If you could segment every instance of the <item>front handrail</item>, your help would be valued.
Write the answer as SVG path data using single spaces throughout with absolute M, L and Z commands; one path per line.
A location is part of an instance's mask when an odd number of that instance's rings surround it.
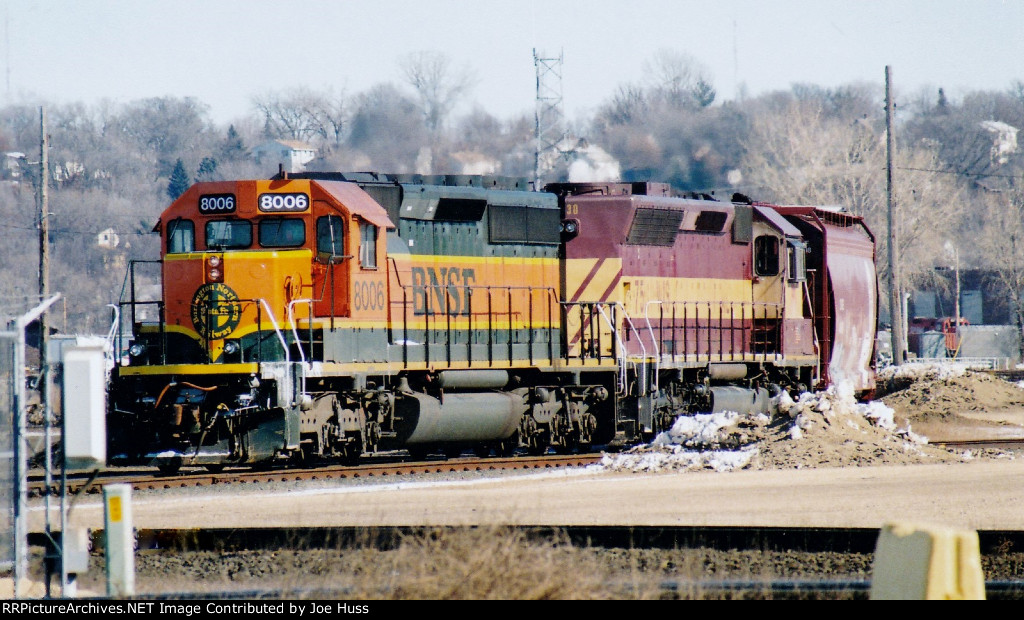
M 287 312 L 288 320 L 291 325 L 291 329 L 300 355 L 300 359 L 303 364 L 307 363 L 297 328 L 297 321 L 294 314 L 294 308 L 296 304 L 304 303 L 310 306 L 310 320 L 312 329 L 312 305 L 314 300 L 307 298 L 298 298 L 287 303 Z M 311 334 L 309 342 L 311 358 L 313 354 L 313 344 Z
M 273 312 L 265 298 L 258 298 L 258 301 L 265 310 L 270 320 L 276 335 L 281 343 L 285 358 L 285 362 L 290 362 L 290 351 L 282 332 L 274 316 Z M 257 325 L 258 331 L 261 327 L 262 321 L 260 320 Z

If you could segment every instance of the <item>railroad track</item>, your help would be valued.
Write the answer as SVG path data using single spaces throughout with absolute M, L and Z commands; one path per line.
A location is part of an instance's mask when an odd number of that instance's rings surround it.
M 407 462 L 368 463 L 355 466 L 328 465 L 314 468 L 280 468 L 257 470 L 240 468 L 214 473 L 204 471 L 167 476 L 159 474 L 155 469 L 108 469 L 97 472 L 75 472 L 67 475 L 65 485 L 67 494 L 99 493 L 104 485 L 118 483 L 131 485 L 134 490 L 156 490 L 227 485 L 263 484 L 326 480 L 340 480 L 362 478 L 381 478 L 433 474 L 514 470 L 544 470 L 580 467 L 597 463 L 601 458 L 601 454 L 580 454 L 576 455 L 555 455 L 494 458 L 461 457 L 448 459 Z M 46 494 L 45 474 L 33 473 L 28 478 L 29 496 L 40 497 Z M 50 494 L 60 494 L 60 478 L 54 477 L 50 485 Z
M 1014 451 L 1024 451 L 1024 438 L 1002 438 L 998 439 L 940 440 L 930 440 L 931 444 L 949 448 L 960 449 L 992 449 Z

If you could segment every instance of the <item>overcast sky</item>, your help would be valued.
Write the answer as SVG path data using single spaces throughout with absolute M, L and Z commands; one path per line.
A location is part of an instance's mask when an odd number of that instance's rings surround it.
M 3 68 L 0 103 L 126 102 L 153 96 L 192 96 L 209 105 L 212 119 L 224 123 L 250 112 L 252 95 L 302 86 L 354 94 L 382 81 L 401 82 L 400 57 L 414 51 L 439 51 L 477 76 L 468 100 L 503 118 L 533 111 L 536 77 L 532 50 L 544 57 L 562 56 L 564 111 L 576 118 L 591 112 L 622 83 L 641 81 L 643 64 L 662 48 L 688 53 L 708 67 L 721 101 L 734 98 L 742 85 L 750 96 L 804 82 L 827 87 L 861 81 L 883 85 L 885 65 L 891 65 L 898 93 L 916 93 L 921 87 L 944 88 L 952 98 L 971 90 L 1002 90 L 1024 77 L 1024 0 L 1003 0 L 271 0 L 0 0 Z

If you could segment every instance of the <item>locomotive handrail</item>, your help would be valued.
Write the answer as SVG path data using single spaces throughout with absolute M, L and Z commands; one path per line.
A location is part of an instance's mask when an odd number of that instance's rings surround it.
M 265 310 L 270 320 L 276 334 L 281 342 L 285 359 L 284 362 L 290 362 L 290 352 L 283 334 L 280 329 L 269 304 L 264 297 L 256 299 Z M 301 345 L 299 348 L 301 353 Z
M 120 332 L 120 311 L 117 304 L 107 304 L 108 307 L 112 308 L 113 316 L 110 328 L 105 339 L 105 356 L 109 358 L 108 361 L 116 361 L 120 356 L 120 351 L 115 348 L 115 332 Z
M 532 364 L 534 360 L 534 301 L 536 292 L 545 292 L 548 298 L 547 327 L 549 360 L 554 360 L 552 309 L 557 303 L 557 295 L 552 287 L 518 286 L 481 286 L 418 284 L 400 285 L 401 299 L 391 301 L 392 306 L 399 306 L 402 319 L 400 341 L 390 335 L 389 342 L 402 345 L 402 364 L 408 368 L 410 344 L 421 344 L 424 348 L 424 361 L 434 360 L 431 353 L 432 333 L 444 331 L 445 361 L 452 364 L 453 321 L 461 317 L 467 322 L 466 363 L 472 365 L 473 358 L 473 334 L 476 328 L 476 316 L 487 315 L 486 335 L 486 344 L 488 365 L 494 365 L 497 342 L 493 334 L 502 331 L 507 332 L 507 359 L 511 362 L 515 357 L 513 336 L 516 331 L 514 320 L 526 316 L 528 358 Z M 415 343 L 409 340 L 409 323 L 417 314 L 423 318 L 423 343 Z M 486 297 L 486 309 L 476 313 L 473 308 L 473 299 L 482 295 Z M 525 310 L 517 305 L 515 299 L 522 299 L 523 295 L 515 296 L 516 292 L 525 293 Z M 495 312 L 495 295 L 506 305 Z M 497 316 L 504 317 L 505 328 L 494 325 Z M 465 291 L 462 301 L 452 295 L 459 291 Z M 439 320 L 444 321 L 443 325 L 438 325 Z M 422 308 L 418 305 L 422 298 Z
M 136 284 L 136 272 L 135 268 L 137 264 L 162 264 L 163 260 L 150 260 L 134 259 L 129 262 L 118 298 L 116 324 L 117 333 L 113 341 L 113 346 L 116 350 L 115 355 L 115 363 L 120 364 L 121 352 L 124 348 L 123 339 L 124 335 L 121 323 L 125 318 L 121 308 L 128 305 L 130 312 L 130 323 L 133 336 L 137 323 L 136 316 L 136 307 L 143 305 L 153 305 L 157 307 L 159 328 L 161 332 L 160 345 L 161 360 L 163 360 L 166 353 L 166 344 L 164 340 L 164 319 L 163 315 L 164 303 L 161 299 L 142 301 L 137 301 Z M 158 274 L 157 281 L 162 281 L 162 274 Z
M 807 279 L 804 279 L 802 288 L 804 295 L 804 300 L 810 310 L 810 317 L 812 324 L 812 341 L 814 349 L 814 353 L 816 360 L 816 376 L 820 376 L 821 372 L 821 366 L 820 345 L 817 332 L 813 327 L 814 321 L 816 320 L 815 311 Z M 813 277 L 813 272 L 809 277 Z
M 651 339 L 653 345 L 655 350 L 655 357 L 654 380 L 653 389 L 657 392 L 659 388 L 659 380 L 661 355 L 657 340 L 654 334 L 653 328 L 651 325 L 649 314 L 649 308 L 652 304 L 656 304 L 660 305 L 664 303 L 662 300 L 650 300 L 645 304 L 644 311 L 644 316 Z M 673 348 L 674 351 L 674 343 Z
M 309 305 L 310 309 L 310 347 L 311 358 L 313 353 L 312 330 L 312 306 L 313 300 L 308 298 L 298 298 L 287 303 L 287 315 L 288 320 L 291 324 L 291 330 L 294 337 L 300 355 L 300 359 L 303 364 L 307 363 L 302 347 L 301 339 L 298 334 L 297 325 L 297 321 L 294 314 L 294 306 L 299 303 L 304 303 Z M 288 356 L 286 350 L 286 362 Z
M 706 356 L 710 359 L 714 355 L 713 350 L 712 332 L 717 329 L 719 333 L 718 342 L 718 359 L 724 361 L 726 357 L 726 347 L 725 330 L 729 331 L 729 359 L 734 361 L 737 354 L 735 343 L 737 330 L 740 338 L 739 354 L 744 356 L 748 353 L 756 358 L 760 354 L 764 360 L 770 353 L 766 350 L 759 353 L 753 349 L 754 342 L 748 342 L 747 337 L 748 328 L 744 326 L 747 318 L 746 309 L 751 308 L 750 320 L 755 321 L 757 308 L 779 310 L 783 305 L 776 303 L 740 302 L 713 302 L 650 300 L 645 304 L 644 315 L 650 337 L 655 346 L 659 338 L 654 333 L 650 309 L 653 304 L 664 308 L 667 304 L 672 308 L 670 340 L 673 344 L 671 358 L 677 354 L 676 346 L 677 340 L 675 332 L 677 323 L 676 308 L 681 306 L 683 310 L 683 356 L 687 355 L 689 350 L 687 321 L 689 320 L 687 308 L 691 306 L 696 310 L 693 321 L 694 337 L 698 339 L 694 344 L 694 355 L 701 357 L 700 348 L 701 344 L 707 344 Z M 707 324 L 701 327 L 699 310 L 703 303 L 707 305 Z M 659 332 L 664 329 L 665 316 L 663 310 L 659 320 Z M 713 304 L 717 304 L 718 314 L 717 322 L 713 320 Z M 701 340 L 701 330 L 706 330 L 707 342 Z M 729 316 L 725 317 L 724 310 L 726 303 L 730 310 Z M 738 328 L 736 312 L 737 305 L 740 311 Z M 773 317 L 777 323 L 782 317 Z M 657 355 L 660 362 L 662 356 L 660 352 Z M 770 355 L 778 356 L 778 350 Z M 756 324 L 749 329 L 756 330 Z
M 629 360 L 629 355 L 614 323 L 605 313 L 601 306 L 608 305 L 613 308 L 621 309 L 624 321 L 628 323 L 631 331 L 635 334 L 641 349 L 641 356 L 644 361 L 640 366 L 640 372 L 638 378 L 638 382 L 641 386 L 639 395 L 645 395 L 647 388 L 647 366 L 646 362 L 648 358 L 645 346 L 628 313 L 619 301 L 605 304 L 599 303 L 595 306 L 598 312 L 608 324 L 617 343 L 619 353 L 617 357 L 619 361 L 620 389 L 625 394 L 626 372 L 626 364 Z
M 160 332 L 160 340 L 159 338 L 161 360 L 165 362 L 166 350 L 165 333 L 164 302 L 159 300 L 136 302 L 134 301 L 123 301 L 118 303 L 118 306 L 130 306 L 132 313 L 134 319 L 135 306 L 142 306 L 151 305 L 157 308 L 158 317 L 157 322 Z M 115 343 L 115 347 L 118 351 L 118 355 L 125 348 L 123 343 L 124 333 L 121 324 L 125 319 L 123 312 L 119 312 L 118 321 L 118 326 Z M 137 324 L 133 319 L 131 325 L 132 335 L 135 335 L 135 331 Z

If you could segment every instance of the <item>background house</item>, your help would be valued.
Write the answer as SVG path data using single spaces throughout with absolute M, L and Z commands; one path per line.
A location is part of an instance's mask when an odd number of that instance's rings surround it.
M 304 171 L 306 165 L 316 157 L 316 149 L 308 143 L 292 140 L 270 140 L 252 148 L 252 154 L 257 163 L 261 165 L 274 165 L 279 164 L 283 165 L 285 171 L 294 173 Z

